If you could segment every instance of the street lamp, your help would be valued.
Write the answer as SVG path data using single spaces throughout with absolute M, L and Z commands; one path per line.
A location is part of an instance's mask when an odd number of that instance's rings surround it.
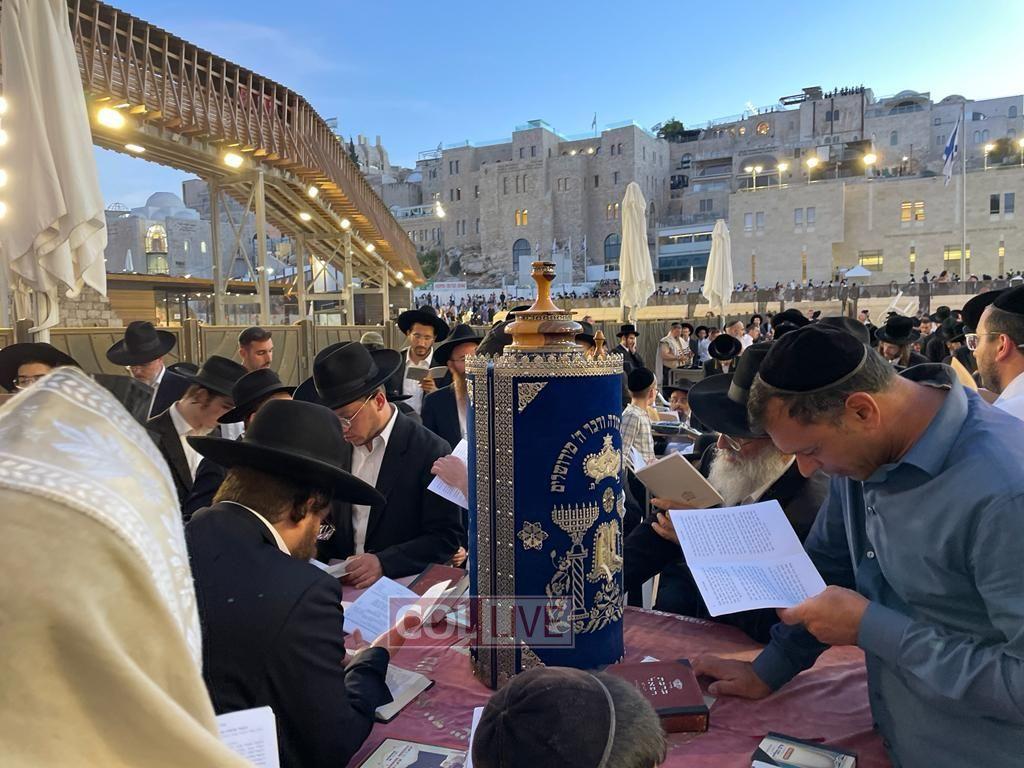
M 983 164 L 984 162 L 983 169 L 987 171 L 988 166 L 988 162 L 987 160 L 989 153 L 993 151 L 995 147 L 993 143 L 988 143 L 984 145 Z
M 778 184 L 780 188 L 783 184 L 783 173 L 788 169 L 789 165 L 787 162 L 781 162 L 777 164 L 778 176 Z
M 811 183 L 813 170 L 819 165 L 819 160 L 816 156 L 812 156 L 807 159 L 805 164 L 806 164 L 808 170 L 807 173 L 807 183 Z
M 745 166 L 744 171 L 752 176 L 752 188 L 756 189 L 757 185 L 757 174 L 763 172 L 763 166 L 759 165 L 754 166 Z

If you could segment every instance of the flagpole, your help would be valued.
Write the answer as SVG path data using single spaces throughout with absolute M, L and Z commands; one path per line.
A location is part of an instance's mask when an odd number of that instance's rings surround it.
M 967 167 L 966 116 L 965 118 L 966 100 L 962 103 L 961 126 L 961 149 L 962 171 L 961 195 L 962 199 L 961 218 L 962 229 L 961 246 L 961 267 L 960 276 L 962 285 L 966 283 L 967 277 L 966 223 L 967 207 L 966 201 Z

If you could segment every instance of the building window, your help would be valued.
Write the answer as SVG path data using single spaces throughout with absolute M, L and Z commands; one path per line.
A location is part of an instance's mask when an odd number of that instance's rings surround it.
M 916 201 L 914 204 L 914 222 L 921 222 L 925 220 L 925 205 L 923 201 Z
M 1001 239 L 997 251 L 997 274 L 1002 276 L 1005 272 L 1005 243 Z
M 530 150 L 530 154 L 531 158 L 535 157 L 536 155 L 536 147 L 535 145 L 531 145 Z
M 814 226 L 816 219 L 816 207 L 807 207 L 805 211 L 805 221 L 808 226 Z
M 449 192 L 449 196 L 450 202 L 454 202 L 454 189 L 450 189 Z
M 508 194 L 508 177 L 506 176 L 504 177 L 503 178 L 503 194 Z
M 525 155 L 525 147 L 519 147 L 518 154 L 519 152 L 519 159 L 524 159 Z
M 806 248 L 803 248 L 801 255 L 801 280 L 806 282 L 808 273 L 808 258 Z
M 909 271 L 912 276 L 915 272 L 916 266 L 916 246 L 910 246 L 909 255 Z
M 909 223 L 912 218 L 912 203 L 909 201 L 903 201 L 900 205 L 900 219 L 901 223 Z
M 944 268 L 959 274 L 961 270 L 961 249 L 959 245 L 951 245 L 944 248 L 943 257 Z M 971 250 L 969 244 L 966 253 L 966 268 L 963 274 L 970 274 L 970 268 Z
M 475 221 L 475 233 L 479 235 L 480 229 L 480 220 L 478 217 Z
M 528 226 L 528 209 L 517 209 L 515 212 L 515 226 Z
M 988 128 L 981 131 L 981 138 L 983 142 L 987 142 L 988 141 L 990 136 Z
M 1012 105 L 1008 107 L 1008 112 L 1007 114 L 1008 118 L 1016 118 L 1018 114 L 1018 109 L 1016 105 Z
M 882 250 L 870 250 L 868 251 L 859 251 L 858 256 L 858 261 L 859 265 L 874 271 L 882 271 L 884 262 Z
M 941 123 L 941 118 L 936 116 L 933 120 L 933 124 L 937 126 L 942 124 Z
M 621 241 L 619 233 L 612 233 L 606 237 L 604 244 L 604 262 L 606 271 L 617 271 L 619 264 Z
M 206 241 L 201 241 L 200 244 L 200 252 L 203 254 L 207 253 L 207 246 Z
M 803 225 L 804 208 L 795 208 L 794 211 L 794 226 L 799 227 Z
M 760 136 L 765 136 L 769 134 L 770 127 L 768 122 L 764 121 L 758 123 L 755 129 L 756 134 Z
M 620 177 L 619 171 L 614 171 L 613 174 L 613 185 L 617 185 L 619 182 L 619 175 Z
M 185 253 L 188 253 L 190 244 L 187 240 L 183 242 L 183 249 Z
M 749 232 L 753 231 L 753 213 L 748 212 L 744 214 L 744 231 Z
M 975 130 L 973 136 L 973 144 L 977 144 L 981 142 L 981 133 L 979 130 Z
M 621 155 L 622 153 L 622 145 L 623 144 L 619 143 L 617 145 L 617 154 Z
M 479 186 L 480 185 L 475 185 L 474 188 L 474 197 L 478 199 L 480 195 Z
M 455 192 L 456 194 L 456 198 L 455 196 L 456 201 L 460 201 L 461 199 L 461 188 L 456 188 Z
M 159 253 L 166 254 L 168 250 L 167 241 L 167 233 L 165 227 L 159 224 L 153 224 L 147 231 L 145 245 L 147 254 L 152 253 Z
M 990 215 L 998 215 L 1000 212 L 1000 194 L 990 194 Z
M 685 153 L 680 160 L 680 170 L 690 169 L 692 162 L 692 153 Z
M 512 255 L 513 257 L 513 274 L 518 277 L 520 273 L 520 268 L 523 263 L 530 264 L 531 260 L 531 249 L 529 241 L 524 238 L 520 238 L 514 242 Z
M 702 213 L 708 213 L 712 212 L 713 208 L 713 199 L 707 198 L 709 199 L 701 199 L 699 202 L 699 211 Z
M 599 175 L 594 175 L 594 187 L 597 188 L 599 187 Z
M 890 146 L 897 146 L 899 142 L 898 141 L 898 132 L 894 130 L 890 132 Z
M 646 160 L 646 146 L 643 146 L 642 149 L 642 158 L 645 162 Z
M 1015 212 L 1015 193 L 1011 192 L 1004 194 L 1004 201 L 1003 210 L 1004 214 L 1011 214 Z
M 755 218 L 756 224 L 756 229 L 760 230 L 764 229 L 765 220 L 765 216 L 764 212 L 756 212 Z

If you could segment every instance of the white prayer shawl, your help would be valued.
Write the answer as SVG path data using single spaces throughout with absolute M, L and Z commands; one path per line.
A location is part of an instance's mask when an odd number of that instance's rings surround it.
M 145 766 L 249 766 L 219 742 L 212 706 L 201 675 L 201 639 L 194 590 L 175 491 L 166 464 L 144 430 L 107 391 L 76 368 L 60 368 L 0 407 L 0 539 L 3 543 L 4 578 L 0 579 L 0 717 L 0 741 L 4 746 L 3 765 L 15 768 L 49 765 Z

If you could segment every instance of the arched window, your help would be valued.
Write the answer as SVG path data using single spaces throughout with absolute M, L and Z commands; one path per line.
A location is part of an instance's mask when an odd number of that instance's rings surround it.
M 648 227 L 651 231 L 655 228 L 656 218 L 656 209 L 655 204 L 652 200 L 649 205 L 648 214 Z
M 1007 113 L 1008 118 L 1016 118 L 1018 115 L 1018 109 L 1016 105 L 1011 105 L 1008 109 L 1008 115 Z
M 529 241 L 523 237 L 514 242 L 512 255 L 513 261 L 513 275 L 518 278 L 521 264 L 525 263 L 529 264 L 531 260 L 531 249 Z
M 990 136 L 989 131 L 990 130 L 986 129 L 982 131 L 982 135 L 981 137 L 982 141 L 988 141 Z
M 686 153 L 681 156 L 680 162 L 680 169 L 690 169 L 692 162 L 692 153 Z
M 898 132 L 894 130 L 890 134 L 890 146 L 894 146 L 898 145 Z
M 145 245 L 147 253 L 158 253 L 165 254 L 168 252 L 167 239 L 167 233 L 165 227 L 159 224 L 153 224 L 147 231 Z
M 617 271 L 619 266 L 621 239 L 619 233 L 612 233 L 605 238 L 604 245 L 604 257 L 605 271 Z
M 977 144 L 981 142 L 981 132 L 977 130 L 975 130 L 973 136 L 973 143 Z

